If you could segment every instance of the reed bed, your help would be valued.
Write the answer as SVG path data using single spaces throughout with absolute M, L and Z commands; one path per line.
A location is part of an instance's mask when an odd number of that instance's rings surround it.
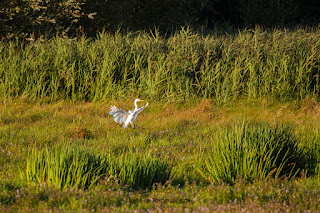
M 319 28 L 313 29 L 300 29 L 290 30 L 284 29 L 264 30 L 258 27 L 253 30 L 242 30 L 232 35 L 200 35 L 186 28 L 169 37 L 165 38 L 157 33 L 136 32 L 123 35 L 119 32 L 114 34 L 102 33 L 95 39 L 90 39 L 83 37 L 76 39 L 68 39 L 57 37 L 49 40 L 25 42 L 0 42 L 0 87 L 1 99 L 5 100 L 14 97 L 25 97 L 32 100 L 43 99 L 50 101 L 65 99 L 76 101 L 94 101 L 123 99 L 128 97 L 137 96 L 155 100 L 184 100 L 192 98 L 210 98 L 221 104 L 240 98 L 247 98 L 251 99 L 271 97 L 283 101 L 302 98 L 319 96 L 320 37 Z

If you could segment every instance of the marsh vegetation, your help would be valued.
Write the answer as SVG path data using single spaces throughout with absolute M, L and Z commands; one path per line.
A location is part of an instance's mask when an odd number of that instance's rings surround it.
M 95 40 L 84 37 L 74 39 L 56 38 L 26 42 L 10 41 L 0 43 L 0 153 L 0 211 L 78 211 L 82 210 L 113 211 L 183 211 L 187 209 L 196 211 L 269 210 L 319 210 L 320 146 L 319 121 L 320 117 L 319 92 L 320 46 L 319 29 L 265 30 L 258 27 L 254 30 L 244 30 L 232 35 L 215 34 L 204 36 L 193 32 L 186 28 L 167 38 L 155 33 L 101 33 Z M 114 104 L 123 109 L 131 109 L 135 96 L 148 100 L 150 104 L 136 121 L 137 129 L 124 129 L 113 121 L 108 114 L 109 106 Z

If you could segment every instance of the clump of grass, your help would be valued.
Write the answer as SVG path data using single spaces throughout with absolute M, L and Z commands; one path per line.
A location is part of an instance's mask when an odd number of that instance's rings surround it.
M 147 188 L 151 188 L 154 184 L 159 183 L 163 184 L 169 180 L 172 175 L 172 167 L 167 160 L 159 156 L 154 156 L 150 153 L 145 154 L 134 152 L 130 152 L 126 153 L 123 153 L 116 157 L 110 165 L 109 170 L 109 174 L 112 175 L 115 180 L 119 181 L 120 184 L 128 185 L 136 189 Z
M 111 181 L 117 181 L 123 185 L 128 185 L 136 189 L 144 188 L 149 188 L 156 183 L 165 183 L 171 176 L 172 169 L 168 162 L 160 158 L 154 157 L 149 153 L 145 154 L 131 151 L 126 153 L 124 152 L 118 155 L 110 154 L 98 154 L 94 149 L 79 145 L 72 145 L 68 143 L 51 149 L 47 147 L 39 151 L 35 146 L 31 151 L 27 159 L 27 164 L 25 169 L 20 172 L 22 180 L 27 183 L 33 183 L 33 182 L 63 189 L 70 188 L 87 188 L 93 185 L 100 177 L 104 176 Z
M 235 126 L 233 129 L 225 131 L 220 130 L 217 135 L 213 140 L 206 157 L 202 166 L 198 167 L 198 171 L 204 178 L 212 183 L 220 183 L 221 181 L 235 184 L 235 180 L 239 177 L 249 181 L 267 179 L 272 176 L 277 177 L 281 175 L 291 176 L 296 174 L 300 169 L 304 169 L 305 159 L 299 141 L 293 136 L 292 131 L 289 127 L 281 126 L 282 125 L 273 127 L 267 124 L 253 125 L 247 125 L 244 124 Z
M 88 150 L 85 146 L 73 145 L 68 143 L 50 149 L 47 147 L 39 151 L 35 146 L 31 151 L 27 159 L 26 169 L 21 170 L 21 179 L 27 183 L 31 183 L 33 182 L 63 189 L 70 188 L 88 188 L 99 179 L 106 165 L 106 160 L 92 150 Z

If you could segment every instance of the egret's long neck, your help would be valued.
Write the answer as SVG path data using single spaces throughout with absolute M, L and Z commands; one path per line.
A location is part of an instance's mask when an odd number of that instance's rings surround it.
M 137 103 L 137 101 L 134 102 L 135 110 L 138 108 Z

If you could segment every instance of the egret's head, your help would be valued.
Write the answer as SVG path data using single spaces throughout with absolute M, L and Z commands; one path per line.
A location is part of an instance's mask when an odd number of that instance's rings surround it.
M 136 101 L 134 102 L 139 102 L 144 100 L 138 98 L 134 100 Z

